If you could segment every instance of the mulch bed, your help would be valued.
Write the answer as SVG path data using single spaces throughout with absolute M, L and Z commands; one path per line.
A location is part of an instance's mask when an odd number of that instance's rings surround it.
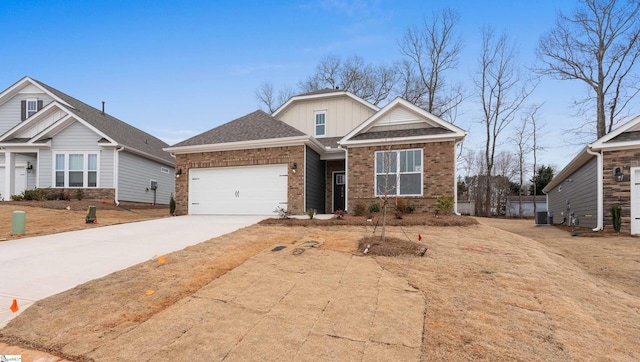
M 383 242 L 379 236 L 371 236 L 360 239 L 358 247 L 358 252 L 368 255 L 375 256 L 383 256 L 394 257 L 406 255 L 419 256 L 424 256 L 427 251 L 427 247 L 425 245 L 407 240 L 393 237 L 386 237 Z
M 479 224 L 475 219 L 467 216 L 453 215 L 443 215 L 435 216 L 430 213 L 418 213 L 414 214 L 405 214 L 402 219 L 395 218 L 394 215 L 387 215 L 386 226 L 467 226 Z M 326 220 L 314 219 L 272 218 L 263 220 L 258 224 L 265 225 L 294 226 L 335 226 L 344 225 L 359 226 L 376 225 L 380 227 L 382 223 L 382 215 L 378 213 L 373 215 L 372 221 L 368 221 L 368 216 L 362 216 L 346 215 L 340 219 L 336 217 Z

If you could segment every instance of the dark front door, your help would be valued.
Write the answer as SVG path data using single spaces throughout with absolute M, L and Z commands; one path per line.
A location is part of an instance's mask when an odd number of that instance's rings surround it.
M 345 210 L 345 172 L 335 172 L 333 175 L 333 212 L 340 210 Z

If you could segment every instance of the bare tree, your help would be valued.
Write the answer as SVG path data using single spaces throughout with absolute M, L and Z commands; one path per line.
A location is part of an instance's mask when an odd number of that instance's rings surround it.
M 300 89 L 304 92 L 310 92 L 320 90 L 324 88 L 339 89 L 346 90 L 371 103 L 377 105 L 389 98 L 396 82 L 396 70 L 393 66 L 368 64 L 360 56 L 354 56 L 343 61 L 339 57 L 333 56 L 325 56 L 316 67 L 316 72 L 305 80 L 299 83 Z
M 446 81 L 446 72 L 456 69 L 463 42 L 455 30 L 460 18 L 456 12 L 450 9 L 444 9 L 439 12 L 434 12 L 431 19 L 425 19 L 421 27 L 416 26 L 408 28 L 399 43 L 400 50 L 406 59 L 397 66 L 400 79 L 400 95 L 406 99 L 435 115 L 451 121 L 450 113 L 455 113 L 455 110 L 464 99 L 462 86 L 460 84 L 448 85 Z
M 634 96 L 639 93 L 638 76 L 632 72 L 640 54 L 640 2 L 636 0 L 632 1 L 618 0 L 580 0 L 581 6 L 571 15 L 559 14 L 555 26 L 540 39 L 537 54 L 543 65 L 540 72 L 562 80 L 578 80 L 583 82 L 590 88 L 590 95 L 578 103 L 584 105 L 592 105 L 595 97 L 596 129 L 597 139 L 611 131 L 618 118 Z
M 539 119 L 539 113 L 541 108 L 544 104 L 534 104 L 527 109 L 524 115 L 525 120 L 530 126 L 530 134 L 532 143 L 531 145 L 531 149 L 533 156 L 532 168 L 533 174 L 533 179 L 537 178 L 536 177 L 537 167 L 537 152 L 545 148 L 539 144 L 538 139 L 540 128 L 541 130 L 543 126 Z M 533 210 L 535 215 L 537 211 L 537 204 L 535 200 L 537 194 L 536 185 L 537 184 L 533 183 L 533 190 L 532 194 L 534 197 Z
M 526 156 L 531 150 L 530 142 L 531 140 L 531 133 L 529 127 L 528 119 L 524 116 L 517 126 L 511 139 L 516 147 L 517 163 L 519 182 L 518 194 L 519 206 L 518 215 L 521 219 L 523 215 L 523 202 L 522 198 L 523 194 L 523 189 L 524 177 L 526 170 Z
M 260 86 L 255 93 L 257 99 L 259 103 L 259 107 L 269 113 L 273 113 L 290 98 L 295 94 L 294 89 L 287 85 L 279 90 L 277 96 L 275 95 L 274 90 L 273 84 L 269 82 L 263 82 Z
M 278 107 L 277 102 L 274 95 L 273 84 L 269 82 L 263 82 L 255 92 L 255 94 L 261 108 L 264 106 L 269 113 L 273 113 Z
M 513 120 L 527 98 L 535 87 L 523 79 L 517 62 L 515 47 L 504 32 L 499 38 L 491 27 L 484 27 L 482 31 L 482 50 L 478 65 L 478 76 L 473 80 L 482 104 L 482 117 L 481 122 L 485 127 L 486 132 L 485 153 L 485 162 L 486 168 L 484 172 L 488 178 L 492 177 L 497 143 L 501 134 Z M 491 211 L 491 184 L 487 183 L 485 193 L 485 200 L 483 213 L 486 217 Z

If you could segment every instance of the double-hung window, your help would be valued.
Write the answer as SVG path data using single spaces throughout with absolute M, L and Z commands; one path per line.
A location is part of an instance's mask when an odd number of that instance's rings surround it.
M 97 187 L 98 171 L 98 153 L 77 153 L 71 152 L 69 153 L 61 153 L 55 154 L 55 186 L 59 187 L 82 188 Z
M 412 150 L 384 151 L 379 151 L 375 153 L 375 186 L 376 196 L 388 195 L 391 196 L 421 196 L 423 188 L 423 149 L 410 149 Z
M 30 117 L 38 111 L 38 103 L 37 99 L 28 99 L 26 102 L 26 117 L 28 118 Z
M 316 111 L 315 113 L 314 111 L 315 125 L 315 137 L 322 137 L 326 136 L 326 111 Z

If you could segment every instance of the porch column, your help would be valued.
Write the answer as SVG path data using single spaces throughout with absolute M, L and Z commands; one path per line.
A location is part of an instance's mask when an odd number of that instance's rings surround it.
M 5 201 L 10 201 L 15 185 L 15 156 L 10 150 L 5 150 L 5 159 L 4 190 L 2 190 L 2 196 Z

